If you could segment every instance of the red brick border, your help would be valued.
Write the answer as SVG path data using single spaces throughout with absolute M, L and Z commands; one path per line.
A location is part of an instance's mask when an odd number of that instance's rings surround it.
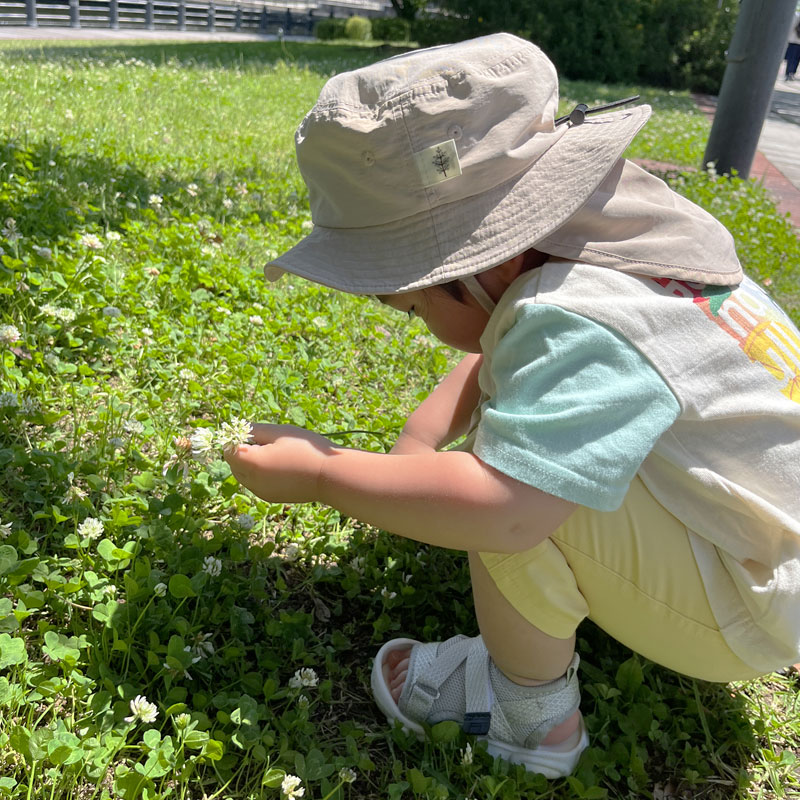
M 796 227 L 800 227 L 800 192 L 762 152 L 756 151 L 750 173 L 750 178 L 762 184 L 772 196 L 780 213 L 790 215 L 790 222 Z M 692 94 L 692 98 L 699 109 L 713 120 L 716 108 L 716 98 L 712 96 L 699 94 Z

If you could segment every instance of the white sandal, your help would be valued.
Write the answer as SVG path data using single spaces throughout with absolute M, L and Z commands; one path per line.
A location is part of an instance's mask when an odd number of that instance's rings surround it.
M 486 741 L 489 753 L 552 779 L 569 775 L 574 769 L 582 752 L 588 745 L 588 738 L 582 716 L 578 733 L 557 745 L 539 744 L 552 729 L 569 718 L 578 708 L 580 699 L 577 676 L 579 659 L 576 653 L 564 677 L 536 687 L 522 687 L 512 683 L 493 664 L 481 637 L 456 636 L 444 642 L 424 644 L 412 639 L 394 639 L 383 645 L 376 656 L 371 675 L 371 687 L 377 704 L 390 723 L 397 721 L 406 729 L 424 739 L 425 729 L 421 723 L 432 725 L 444 720 L 458 720 L 466 732 Z M 412 648 L 406 680 L 398 703 L 393 700 L 388 685 L 389 668 L 386 659 L 392 651 Z

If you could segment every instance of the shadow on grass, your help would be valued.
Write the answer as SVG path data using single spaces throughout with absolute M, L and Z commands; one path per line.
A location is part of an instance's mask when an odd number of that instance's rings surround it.
M 0 141 L 0 220 L 15 219 L 18 232 L 24 237 L 35 237 L 41 241 L 55 241 L 70 234 L 88 222 L 94 222 L 103 227 L 117 228 L 126 218 L 126 204 L 117 202 L 119 194 L 139 206 L 146 207 L 149 195 L 160 189 L 143 172 L 134 166 L 89 154 L 65 153 L 55 141 L 45 141 L 26 146 L 17 141 Z
M 139 166 L 124 160 L 116 160 L 112 152 L 106 156 L 83 152 L 67 152 L 56 141 L 46 140 L 29 143 L 6 139 L 0 142 L 0 226 L 9 218 L 15 219 L 17 232 L 26 239 L 49 245 L 95 224 L 105 230 L 118 230 L 126 220 L 139 218 L 147 210 L 153 196 L 170 197 L 170 211 L 184 215 L 198 214 L 213 219 L 248 217 L 255 213 L 263 221 L 271 220 L 276 209 L 286 210 L 292 205 L 291 194 L 298 191 L 278 172 L 266 177 L 260 175 L 255 178 L 263 186 L 262 191 L 249 197 L 232 209 L 226 207 L 228 187 L 253 180 L 252 170 L 246 165 L 239 169 L 223 171 L 198 170 L 194 179 L 201 187 L 190 195 L 187 191 L 187 180 L 168 170 L 158 169 L 149 174 L 145 170 L 147 165 Z

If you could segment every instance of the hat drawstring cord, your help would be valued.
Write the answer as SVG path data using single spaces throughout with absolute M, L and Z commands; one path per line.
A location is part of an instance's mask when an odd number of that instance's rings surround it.
M 639 99 L 640 95 L 635 95 L 630 97 L 609 103 L 589 108 L 586 104 L 582 103 L 578 104 L 569 114 L 556 119 L 554 122 L 555 127 L 568 121 L 572 127 L 581 124 L 585 121 L 586 115 L 596 113 L 631 103 Z

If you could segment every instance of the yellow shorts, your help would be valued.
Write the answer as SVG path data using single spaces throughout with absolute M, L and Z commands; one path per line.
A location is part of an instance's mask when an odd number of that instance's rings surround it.
M 550 538 L 530 550 L 515 554 L 480 553 L 480 558 L 500 591 L 528 622 L 552 637 L 569 639 L 583 618 L 588 617 L 619 642 L 649 659 L 675 671 L 708 681 L 747 680 L 759 674 L 739 659 L 726 644 L 710 608 L 685 526 L 654 499 L 638 477 L 634 478 L 621 509 L 611 512 L 599 512 L 581 506 Z

